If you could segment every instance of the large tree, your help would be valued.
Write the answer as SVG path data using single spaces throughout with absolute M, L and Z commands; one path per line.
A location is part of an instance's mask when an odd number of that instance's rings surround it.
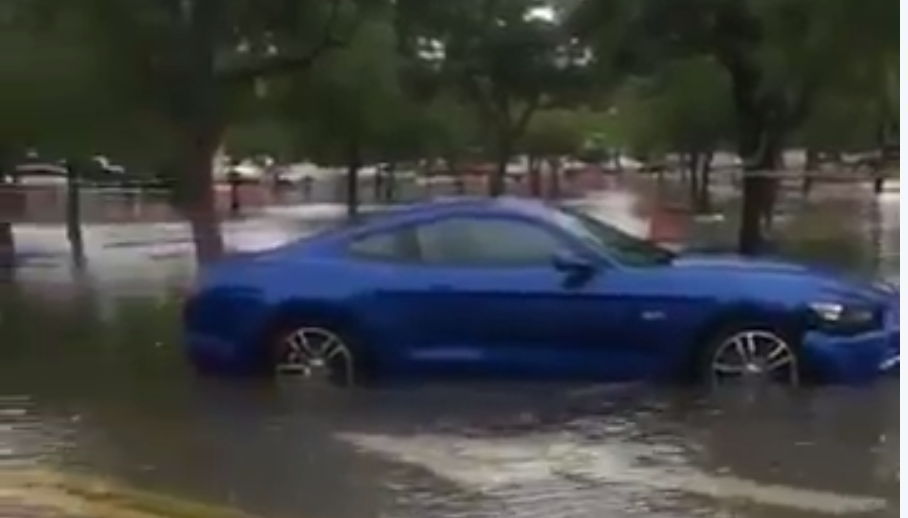
M 309 69 L 327 52 L 343 45 L 372 5 L 380 4 L 383 0 L 137 0 L 130 2 L 115 0 L 87 0 L 76 2 L 45 0 L 59 10 L 84 21 L 94 38 L 94 51 L 103 57 L 106 67 L 102 76 L 107 82 L 130 94 L 132 102 L 160 119 L 172 151 L 169 162 L 169 170 L 176 178 L 182 207 L 193 228 L 199 260 L 203 262 L 218 257 L 223 250 L 212 187 L 213 159 L 238 111 L 261 93 L 259 86 L 270 77 Z
M 53 16 L 42 3 L 10 0 L 0 8 L 0 121 L 0 184 L 15 183 L 15 167 L 31 152 L 37 152 L 43 160 L 55 160 L 71 156 L 101 154 L 102 149 L 130 147 L 146 129 L 135 112 L 129 110 L 116 90 L 102 80 L 103 63 L 93 50 L 89 37 L 72 18 Z M 0 269 L 7 275 L 15 265 L 15 244 L 13 239 L 12 222 L 17 216 L 17 191 L 7 185 L 0 185 Z
M 683 168 L 688 175 L 693 207 L 696 212 L 707 213 L 712 210 L 710 191 L 713 159 L 716 153 L 727 148 L 734 141 L 735 123 L 728 78 L 711 57 L 693 56 L 668 62 L 649 76 L 627 81 L 616 106 L 621 119 L 626 125 L 626 131 L 633 149 L 648 157 L 664 157 L 668 152 L 680 157 Z
M 346 194 L 349 216 L 356 216 L 359 208 L 359 177 L 363 167 L 381 161 L 392 159 L 403 152 L 397 138 L 404 138 L 413 117 L 412 107 L 400 89 L 397 66 L 396 41 L 393 24 L 387 16 L 375 16 L 364 23 L 348 45 L 328 60 L 318 64 L 308 73 L 294 75 L 276 90 L 278 108 L 300 139 L 300 146 L 307 156 L 324 165 L 343 167 L 346 171 Z
M 497 170 L 490 184 L 490 195 L 499 195 L 505 192 L 507 164 L 518 151 L 518 146 L 533 118 L 541 109 L 558 103 L 562 98 L 578 89 L 582 75 L 577 72 L 585 69 L 585 57 L 575 45 L 576 41 L 564 30 L 561 18 L 549 8 L 549 3 L 539 0 L 469 0 L 460 2 L 440 3 L 405 0 L 397 4 L 402 49 L 410 59 L 435 74 L 436 87 L 447 91 L 474 110 L 481 123 L 488 153 L 496 162 Z
M 736 138 L 738 152 L 746 162 L 749 174 L 745 176 L 740 248 L 747 253 L 759 251 L 764 240 L 763 218 L 772 207 L 775 183 L 765 172 L 779 168 L 782 152 L 793 136 L 817 111 L 825 92 L 843 79 L 867 76 L 880 77 L 880 65 L 896 46 L 897 21 L 894 16 L 898 7 L 895 0 L 870 0 L 861 3 L 845 0 L 587 0 L 578 7 L 573 19 L 575 26 L 601 52 L 635 64 L 638 75 L 648 75 L 681 59 L 697 56 L 712 58 L 727 75 L 737 125 Z

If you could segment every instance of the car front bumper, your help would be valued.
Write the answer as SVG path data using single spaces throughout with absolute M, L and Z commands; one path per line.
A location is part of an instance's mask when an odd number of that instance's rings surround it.
M 883 362 L 880 367 L 881 372 L 889 376 L 899 377 L 900 365 L 900 357 L 898 354 L 891 358 Z
M 805 361 L 810 370 L 815 372 L 823 379 L 833 383 L 843 383 L 847 384 L 870 382 L 885 378 L 899 377 L 900 367 L 900 340 L 899 299 L 896 297 L 887 316 L 885 328 L 879 331 L 850 337 L 833 336 L 817 333 L 808 334 L 804 342 Z

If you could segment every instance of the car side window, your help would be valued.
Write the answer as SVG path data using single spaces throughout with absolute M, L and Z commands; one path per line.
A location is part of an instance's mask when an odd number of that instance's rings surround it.
M 410 244 L 414 242 L 408 230 L 396 230 L 369 235 L 354 241 L 348 246 L 348 253 L 357 258 L 374 261 L 405 262 L 416 260 L 415 247 Z
M 455 218 L 418 226 L 415 232 L 422 262 L 432 265 L 475 267 L 517 267 L 549 264 L 563 245 L 559 237 L 546 228 L 527 222 L 505 219 L 481 218 Z

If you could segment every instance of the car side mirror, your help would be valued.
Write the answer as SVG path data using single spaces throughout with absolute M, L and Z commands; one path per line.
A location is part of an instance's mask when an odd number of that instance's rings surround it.
M 557 253 L 553 259 L 553 265 L 555 269 L 566 274 L 579 275 L 590 275 L 596 271 L 596 266 L 592 261 L 574 252 L 565 250 Z

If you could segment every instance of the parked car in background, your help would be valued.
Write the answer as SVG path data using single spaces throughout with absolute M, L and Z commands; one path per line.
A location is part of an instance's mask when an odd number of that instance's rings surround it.
M 453 199 L 389 210 L 356 224 L 341 226 L 273 250 L 231 258 L 204 271 L 185 307 L 185 336 L 187 357 L 200 372 L 221 375 L 293 376 L 345 385 L 420 379 L 583 380 L 618 382 L 653 380 L 694 380 L 715 385 L 751 382 L 799 386 L 806 383 L 864 383 L 899 373 L 899 287 L 851 278 L 797 264 L 728 256 L 689 256 L 677 254 L 626 233 L 583 212 L 537 201 L 502 199 Z

